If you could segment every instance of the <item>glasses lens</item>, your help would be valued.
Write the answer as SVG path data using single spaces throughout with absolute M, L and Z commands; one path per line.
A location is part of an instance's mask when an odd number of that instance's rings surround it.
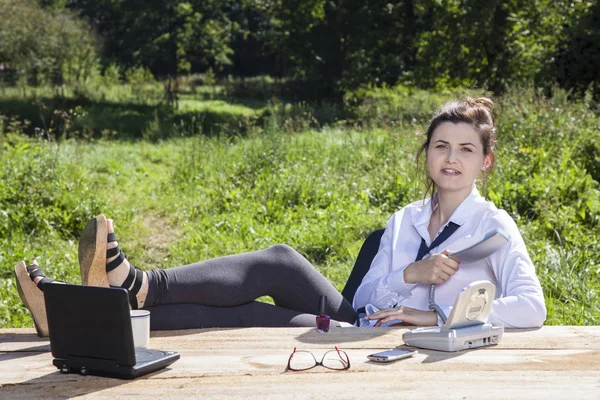
M 346 353 L 342 351 L 333 350 L 326 353 L 323 358 L 322 365 L 330 369 L 341 370 L 349 368 L 348 357 Z
M 296 351 L 292 356 L 290 360 L 289 365 L 290 369 L 295 370 L 302 370 L 309 369 L 317 365 L 317 363 L 314 357 L 310 352 L 306 351 Z

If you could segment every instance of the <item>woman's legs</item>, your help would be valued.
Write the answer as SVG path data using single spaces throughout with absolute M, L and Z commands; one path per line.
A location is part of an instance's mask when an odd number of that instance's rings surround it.
M 318 313 L 318 302 L 321 295 L 327 296 L 326 313 L 336 320 L 350 322 L 355 321 L 355 311 L 329 281 L 325 278 L 299 253 L 287 245 L 276 245 L 264 250 L 217 258 L 185 266 L 161 270 L 147 271 L 149 286 L 146 307 L 158 305 L 191 303 L 215 307 L 233 307 L 249 303 L 266 294 L 272 297 L 276 305 L 287 310 L 281 312 L 283 320 L 291 318 L 289 313 L 313 315 L 311 323 L 314 326 L 314 314 Z M 251 306 L 247 309 L 254 312 L 263 311 L 261 307 Z M 273 313 L 274 309 L 264 308 L 265 312 Z M 257 316 L 251 316 L 252 320 L 257 320 Z
M 144 272 L 141 288 L 137 296 L 138 306 L 154 310 L 151 320 L 165 329 L 180 329 L 184 327 L 211 326 L 314 326 L 314 314 L 318 313 L 318 302 L 321 295 L 327 296 L 326 313 L 335 320 L 353 323 L 355 319 L 355 311 L 337 290 L 299 253 L 287 245 L 276 245 L 264 250 L 222 257 L 180 267 Z M 122 285 L 129 271 L 129 262 L 125 259 L 120 266 L 107 274 L 109 283 L 116 286 Z M 254 302 L 257 298 L 267 295 L 272 297 L 277 307 Z M 108 233 L 113 232 L 112 220 L 108 220 Z M 109 242 L 107 248 L 117 247 L 117 242 Z M 108 264 L 118 256 L 106 258 Z M 179 326 L 169 328 L 165 326 Z
M 278 306 L 254 301 L 242 305 L 231 307 L 216 307 L 197 304 L 177 304 L 161 305 L 145 308 L 151 312 L 151 330 L 166 330 L 189 329 L 218 327 L 222 328 L 233 327 L 315 327 L 315 315 L 302 313 Z M 335 321 L 331 321 L 334 327 Z

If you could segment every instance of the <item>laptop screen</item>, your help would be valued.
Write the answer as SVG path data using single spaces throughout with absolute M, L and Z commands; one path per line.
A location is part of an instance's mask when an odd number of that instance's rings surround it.
M 52 355 L 56 358 L 83 357 L 101 360 L 113 361 L 117 364 L 131 366 L 136 364 L 127 291 L 120 288 L 110 288 L 62 284 L 46 285 L 44 292 L 48 322 Z

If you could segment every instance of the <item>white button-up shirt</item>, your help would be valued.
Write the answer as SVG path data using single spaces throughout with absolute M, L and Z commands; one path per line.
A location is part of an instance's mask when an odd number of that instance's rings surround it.
M 435 301 L 448 316 L 458 295 L 470 282 L 487 279 L 496 285 L 496 294 L 489 322 L 507 327 L 537 327 L 542 325 L 546 317 L 546 311 L 543 293 L 522 237 L 515 222 L 504 210 L 500 210 L 492 203 L 484 199 L 474 187 L 470 195 L 459 205 L 448 220 L 460 226 L 448 239 L 436 248 L 431 249 L 430 254 L 442 252 L 446 249 L 454 251 L 461 250 L 481 240 L 490 231 L 501 227 L 507 234 L 510 240 L 502 248 L 483 260 L 470 263 L 461 263 L 457 272 L 446 282 L 436 286 Z M 391 308 L 400 305 L 422 310 L 429 310 L 429 284 L 407 284 L 404 280 L 404 269 L 415 260 L 423 238 L 429 247 L 435 238 L 429 238 L 428 227 L 432 212 L 431 199 L 412 203 L 394 214 L 388 222 L 377 254 L 373 260 L 370 268 L 356 292 L 353 303 L 355 310 L 370 304 L 380 309 Z M 437 235 L 443 230 L 443 225 Z

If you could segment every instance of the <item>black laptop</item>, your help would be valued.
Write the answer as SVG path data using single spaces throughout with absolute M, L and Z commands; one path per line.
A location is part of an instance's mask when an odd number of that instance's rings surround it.
M 109 288 L 63 284 L 52 284 L 45 287 L 44 293 L 49 329 L 51 350 L 54 357 L 53 364 L 64 373 L 75 372 L 85 374 L 131 379 L 164 368 L 179 359 L 180 355 L 175 352 L 155 350 L 134 347 L 127 290 L 119 288 Z

